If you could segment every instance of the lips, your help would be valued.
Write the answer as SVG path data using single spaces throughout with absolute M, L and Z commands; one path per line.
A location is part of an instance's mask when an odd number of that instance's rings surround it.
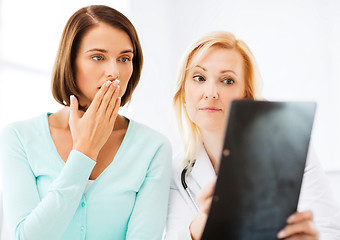
M 203 107 L 199 108 L 199 110 L 209 112 L 218 112 L 223 110 L 220 108 L 215 107 L 211 106 L 206 106 L 208 107 Z

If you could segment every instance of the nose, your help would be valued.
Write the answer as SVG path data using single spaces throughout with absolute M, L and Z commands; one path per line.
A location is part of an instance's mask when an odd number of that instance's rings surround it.
M 208 82 L 207 80 L 207 84 L 204 87 L 204 99 L 208 100 L 209 99 L 218 99 L 219 94 L 218 93 L 218 86 L 216 86 L 216 83 L 212 81 Z
M 109 78 L 118 79 L 119 75 L 119 70 L 118 66 L 116 62 L 112 62 L 108 63 L 108 64 L 106 68 L 105 77 L 109 79 Z

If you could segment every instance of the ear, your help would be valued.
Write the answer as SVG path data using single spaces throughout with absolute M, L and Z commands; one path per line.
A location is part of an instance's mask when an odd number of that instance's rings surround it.
M 245 88 L 244 94 L 243 92 L 243 97 L 241 98 L 245 99 L 248 99 L 249 98 L 247 90 Z
M 187 103 L 185 96 L 183 91 L 182 96 L 183 105 L 186 109 Z

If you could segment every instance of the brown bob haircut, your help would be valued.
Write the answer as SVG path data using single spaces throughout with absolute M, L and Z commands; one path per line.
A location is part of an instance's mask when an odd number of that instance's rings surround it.
M 128 34 L 132 43 L 134 56 L 132 61 L 133 63 L 133 72 L 129 81 L 126 91 L 121 100 L 121 106 L 124 106 L 131 98 L 131 96 L 139 81 L 143 63 L 143 56 L 142 51 L 137 33 L 134 27 L 127 17 L 115 9 L 102 5 L 93 5 L 80 9 L 71 16 L 64 29 L 58 51 L 52 75 L 52 93 L 57 102 L 65 106 L 70 106 L 70 95 L 78 96 L 81 94 L 76 84 L 75 77 L 75 60 L 82 38 L 87 31 L 100 23 L 105 23 L 115 28 L 122 30 Z

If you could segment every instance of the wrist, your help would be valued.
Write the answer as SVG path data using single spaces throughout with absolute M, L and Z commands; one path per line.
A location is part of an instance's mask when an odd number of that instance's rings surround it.
M 94 161 L 96 161 L 99 153 L 98 151 L 94 151 L 90 149 L 92 148 L 88 148 L 84 146 L 83 147 L 79 146 L 75 146 L 71 149 L 74 150 L 75 150 L 82 153 L 93 160 Z

